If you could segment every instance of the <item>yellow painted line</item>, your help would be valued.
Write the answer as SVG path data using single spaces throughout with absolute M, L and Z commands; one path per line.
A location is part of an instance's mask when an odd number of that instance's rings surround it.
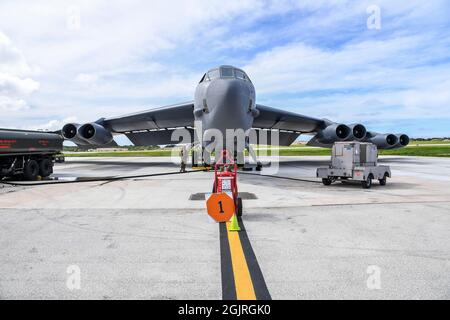
M 227 222 L 227 230 L 230 249 L 231 254 L 232 266 L 234 277 L 236 292 L 236 296 L 238 300 L 256 300 L 256 296 L 254 290 L 253 284 L 251 278 L 250 273 L 239 236 L 239 232 L 229 231 L 229 226 L 230 222 Z
M 212 168 L 210 167 L 192 167 L 192 170 L 209 170 Z

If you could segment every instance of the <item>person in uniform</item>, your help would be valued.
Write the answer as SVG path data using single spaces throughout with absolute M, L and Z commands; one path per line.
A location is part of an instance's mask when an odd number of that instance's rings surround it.
M 180 151 L 180 157 L 181 161 L 180 166 L 180 172 L 186 172 L 186 166 L 188 158 L 188 150 L 186 146 L 183 146 Z

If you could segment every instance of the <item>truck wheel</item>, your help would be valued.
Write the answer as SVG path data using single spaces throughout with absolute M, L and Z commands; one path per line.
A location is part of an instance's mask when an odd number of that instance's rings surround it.
M 237 216 L 242 216 L 243 212 L 243 206 L 242 199 L 243 198 L 239 197 L 237 199 Z
M 332 184 L 332 180 L 328 178 L 324 178 L 323 177 L 322 182 L 324 185 L 328 186 Z
M 46 177 L 50 176 L 53 172 L 53 164 L 51 160 L 47 158 L 46 158 L 39 162 L 39 173 L 42 177 Z
M 361 182 L 363 188 L 366 189 L 370 189 L 372 185 L 372 178 L 370 175 L 366 180 Z
M 379 182 L 381 186 L 385 186 L 387 182 L 387 178 L 388 176 L 386 173 L 382 179 L 379 179 Z
M 38 163 L 34 160 L 28 160 L 25 164 L 23 172 L 23 177 L 27 180 L 31 181 L 36 179 L 39 173 L 39 167 Z

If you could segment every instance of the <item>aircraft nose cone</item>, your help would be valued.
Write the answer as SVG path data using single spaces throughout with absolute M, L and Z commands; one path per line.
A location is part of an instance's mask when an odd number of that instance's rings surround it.
M 208 112 L 204 114 L 203 121 L 203 129 L 209 132 L 213 132 L 217 130 L 221 132 L 223 139 L 228 135 L 227 130 L 235 131 L 241 128 L 244 132 L 251 128 L 253 120 L 252 114 L 248 110 L 250 102 L 253 98 L 251 97 L 249 88 L 241 81 L 234 79 L 219 79 L 210 84 L 206 96 Z
M 216 100 L 214 111 L 216 117 L 224 117 L 228 118 L 230 116 L 235 119 L 245 117 L 248 107 L 250 100 L 248 93 L 246 89 L 239 81 L 235 80 L 226 80 L 219 83 L 214 93 Z

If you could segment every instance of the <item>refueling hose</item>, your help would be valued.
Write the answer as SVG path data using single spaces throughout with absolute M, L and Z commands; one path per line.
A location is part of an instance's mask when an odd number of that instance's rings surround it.
M 55 180 L 47 182 L 36 182 L 26 183 L 16 182 L 0 181 L 1 184 L 16 186 L 29 186 L 46 185 L 63 184 L 74 183 L 97 182 L 101 182 L 116 181 L 129 179 L 140 178 L 160 176 L 173 175 L 184 174 L 196 172 L 203 172 L 206 170 L 189 170 L 191 171 L 179 172 L 180 171 L 174 172 L 157 173 L 151 174 L 140 175 L 122 176 L 118 177 L 96 178 L 86 178 L 82 180 L 64 181 L 55 181 Z
M 322 183 L 321 181 L 313 180 L 309 180 L 297 178 L 287 177 L 272 175 L 259 174 L 255 174 L 247 172 L 240 171 L 239 174 L 249 175 L 266 177 L 279 179 L 283 179 L 288 180 L 305 182 L 316 183 Z

